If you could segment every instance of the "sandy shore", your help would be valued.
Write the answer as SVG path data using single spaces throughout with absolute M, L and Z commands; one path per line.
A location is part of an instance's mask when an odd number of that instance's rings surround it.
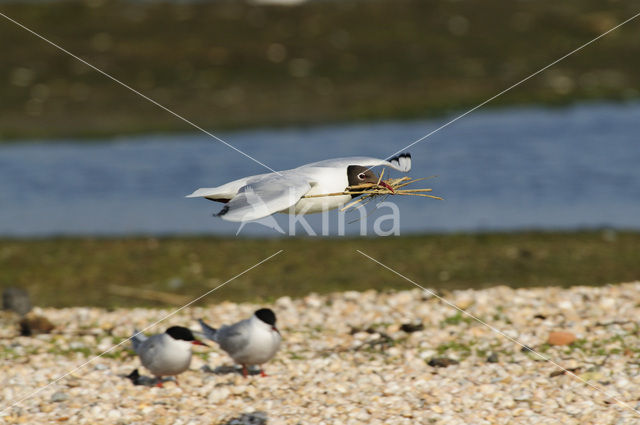
M 446 299 L 575 373 L 581 379 L 562 373 L 559 368 L 435 298 L 418 290 L 388 293 L 337 293 L 326 296 L 310 295 L 302 299 L 279 298 L 271 307 L 276 311 L 284 342 L 280 353 L 265 367 L 268 377 L 250 376 L 247 380 L 230 369 L 232 361 L 216 347 L 197 349 L 190 370 L 180 376 L 180 387 L 169 381 L 164 388 L 136 387 L 125 376 L 140 366 L 128 342 L 50 385 L 46 385 L 129 336 L 134 327 L 143 328 L 172 312 L 168 309 L 132 309 L 109 311 L 95 308 L 35 309 L 57 326 L 53 333 L 28 337 L 19 336 L 14 315 L 3 313 L 0 329 L 3 346 L 0 381 L 1 419 L 2 423 L 130 423 L 187 424 L 266 423 L 273 424 L 321 423 L 529 424 L 542 423 L 585 424 L 640 424 L 640 402 L 640 368 L 637 357 L 640 348 L 637 321 L 640 316 L 640 282 L 600 287 L 513 289 L 504 287 L 443 293 Z M 226 303 L 186 309 L 162 322 L 154 332 L 178 323 L 198 330 L 195 320 L 201 317 L 212 324 L 228 323 L 250 315 L 257 305 Z M 569 331 L 578 338 L 569 346 L 552 346 L 546 343 L 552 331 Z M 433 358 L 446 358 L 460 362 L 446 367 L 429 366 Z M 38 393 L 11 407 L 15 401 L 39 389 Z

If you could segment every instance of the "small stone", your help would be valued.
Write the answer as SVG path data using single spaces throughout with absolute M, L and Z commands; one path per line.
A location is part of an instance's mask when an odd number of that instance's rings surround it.
M 69 398 L 67 394 L 61 391 L 58 391 L 53 394 L 52 395 L 50 399 L 51 402 L 62 402 L 68 400 L 68 398 Z
M 588 371 L 577 376 L 580 376 L 578 377 L 586 381 L 599 381 L 605 378 L 605 376 L 602 372 L 598 371 Z M 619 383 L 624 381 L 619 381 L 616 383 L 620 386 L 624 386 L 623 385 L 619 385 L 621 384 Z
M 112 420 L 115 420 L 121 418 L 122 414 L 122 413 L 115 409 L 110 409 L 108 413 L 107 412 L 107 417 Z
M 499 361 L 498 354 L 494 352 L 493 352 L 488 356 L 486 361 L 489 363 L 498 363 Z
M 403 331 L 407 333 L 411 333 L 423 330 L 425 326 L 421 323 L 416 323 L 414 324 L 410 323 L 406 323 L 401 325 L 400 329 Z
M 432 358 L 428 363 L 429 366 L 436 367 L 447 367 L 451 365 L 455 365 L 459 364 L 459 361 L 449 358 L 442 357 L 440 358 Z
M 513 399 L 516 401 L 527 401 L 531 399 L 532 395 L 527 391 L 522 391 L 513 395 Z
M 561 346 L 564 345 L 569 345 L 575 341 L 577 337 L 573 333 L 569 332 L 561 331 L 555 331 L 550 333 L 548 338 L 547 343 L 551 345 Z
M 464 310 L 468 309 L 469 307 L 475 303 L 474 299 L 470 297 L 465 297 L 461 299 L 460 299 L 456 304 L 459 309 Z

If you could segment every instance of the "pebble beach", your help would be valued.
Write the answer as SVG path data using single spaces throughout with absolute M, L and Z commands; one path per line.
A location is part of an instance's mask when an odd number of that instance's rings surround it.
M 173 309 L 35 308 L 30 314 L 46 317 L 55 327 L 52 332 L 20 337 L 17 314 L 3 311 L 0 317 L 0 334 L 3 349 L 0 358 L 0 423 L 144 424 L 365 424 L 640 424 L 640 375 L 638 319 L 640 315 L 640 281 L 597 287 L 511 289 L 506 287 L 436 293 L 486 323 L 471 318 L 424 290 L 347 292 L 324 295 L 312 294 L 299 299 L 281 298 L 269 305 L 224 302 L 181 310 L 146 332 L 160 332 L 172 325 L 182 325 L 198 331 L 198 317 L 214 325 L 234 322 L 251 315 L 256 308 L 268 306 L 276 312 L 284 343 L 275 358 L 264 366 L 267 376 L 252 375 L 244 379 L 233 367 L 233 363 L 218 347 L 196 347 L 190 369 L 179 376 L 179 386 L 170 380 L 161 388 L 135 384 L 127 377 L 134 369 L 147 376 L 127 341 L 98 358 L 94 358 L 130 336 L 134 328 L 142 329 L 172 313 Z

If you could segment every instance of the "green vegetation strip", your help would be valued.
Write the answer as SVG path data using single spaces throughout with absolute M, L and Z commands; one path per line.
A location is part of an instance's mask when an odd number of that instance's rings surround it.
M 398 290 L 411 288 L 410 284 L 363 257 L 355 251 L 361 250 L 427 287 L 442 290 L 506 285 L 516 287 L 545 286 L 597 285 L 640 279 L 640 233 L 603 231 L 567 233 L 529 233 L 428 235 L 403 237 L 334 239 L 320 238 L 258 239 L 238 239 L 207 237 L 135 238 L 112 239 L 90 238 L 63 238 L 34 240 L 0 239 L 0 287 L 16 286 L 28 289 L 36 305 L 57 307 L 78 305 L 111 306 L 158 306 L 161 302 L 147 294 L 158 292 L 166 304 L 168 295 L 179 294 L 175 303 L 198 296 L 280 249 L 285 251 L 276 258 L 242 276 L 205 299 L 202 303 L 218 303 L 224 301 L 267 301 L 283 296 L 301 297 L 311 292 L 326 293 L 336 291 L 378 289 Z M 122 295 L 122 287 L 146 290 L 136 294 Z
M 474 106 L 637 13 L 637 3 L 608 0 L 465 1 L 383 0 L 315 1 L 296 7 L 261 6 L 234 0 L 207 2 L 145 2 L 88 0 L 82 1 L 26 2 L 0 5 L 4 13 L 196 123 L 213 130 L 249 126 L 321 123 L 332 121 L 425 117 Z M 155 131 L 194 131 L 189 126 L 6 20 L 0 19 L 2 58 L 0 78 L 0 140 L 35 137 L 81 137 Z M 637 99 L 640 85 L 640 25 L 633 21 L 495 101 L 491 104 L 564 103 L 580 99 Z

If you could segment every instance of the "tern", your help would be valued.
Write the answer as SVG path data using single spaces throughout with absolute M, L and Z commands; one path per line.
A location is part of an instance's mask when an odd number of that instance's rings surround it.
M 199 320 L 204 336 L 215 342 L 238 364 L 242 365 L 243 376 L 247 378 L 248 372 L 247 366 L 256 365 L 261 365 L 274 357 L 281 344 L 281 336 L 276 326 L 276 317 L 274 312 L 266 307 L 258 310 L 249 318 L 231 325 L 226 325 L 216 329 L 209 326 L 203 320 Z M 260 372 L 262 376 L 267 376 L 261 367 Z
M 346 194 L 342 195 L 322 196 L 317 195 L 343 193 L 350 186 L 366 183 L 374 183 L 394 191 L 388 184 L 382 181 L 370 168 L 378 166 L 387 166 L 402 172 L 408 172 L 411 168 L 411 154 L 403 153 L 386 160 L 367 157 L 349 157 L 325 160 L 308 164 L 289 170 L 245 177 L 216 187 L 198 189 L 186 197 L 201 197 L 226 204 L 217 215 L 226 221 L 242 222 L 260 219 L 278 212 L 298 214 L 316 213 L 340 207 L 357 195 Z M 316 195 L 315 197 L 305 197 L 310 195 Z
M 192 355 L 192 345 L 208 345 L 195 338 L 191 330 L 180 326 L 169 327 L 164 333 L 152 335 L 149 338 L 136 330 L 131 338 L 134 351 L 137 353 L 143 366 L 151 372 L 156 378 L 158 387 L 162 387 L 162 376 L 175 376 L 183 372 L 189 368 Z

